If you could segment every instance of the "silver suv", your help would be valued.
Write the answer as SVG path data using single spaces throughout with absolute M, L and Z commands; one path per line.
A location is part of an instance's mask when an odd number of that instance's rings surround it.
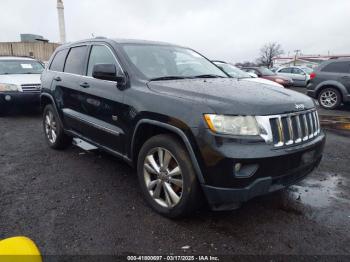
M 0 57 L 0 116 L 5 115 L 12 106 L 16 104 L 27 104 L 40 105 L 40 89 L 41 83 L 40 79 L 41 73 L 44 69 L 43 64 L 39 61 L 32 58 L 7 56 L 5 57 Z
M 310 78 L 310 74 L 311 74 L 313 70 L 311 68 L 305 67 L 293 66 L 289 66 L 291 67 L 282 67 L 276 70 L 277 75 L 281 75 L 289 77 L 294 81 L 294 85 L 297 86 L 301 86 L 306 87 L 309 82 Z

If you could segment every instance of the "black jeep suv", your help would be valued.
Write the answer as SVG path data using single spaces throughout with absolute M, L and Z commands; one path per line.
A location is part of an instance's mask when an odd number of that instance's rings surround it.
M 318 99 L 319 103 L 323 108 L 328 109 L 335 109 L 340 106 L 342 102 L 350 102 L 350 58 L 343 58 L 339 59 L 331 59 L 325 62 L 318 66 L 310 75 L 310 81 L 307 87 L 307 94 L 312 97 Z
M 43 122 L 45 137 L 50 147 L 60 149 L 69 146 L 73 137 L 79 138 L 126 161 L 136 167 L 141 189 L 148 203 L 158 212 L 169 217 L 177 217 L 192 212 L 203 203 L 208 203 L 213 210 L 233 209 L 240 203 L 260 195 L 284 188 L 302 179 L 314 169 L 321 160 L 325 137 L 320 127 L 313 100 L 302 94 L 272 86 L 230 78 L 205 57 L 190 49 L 165 43 L 130 40 L 114 40 L 98 38 L 61 46 L 56 50 L 42 76 L 42 92 Z

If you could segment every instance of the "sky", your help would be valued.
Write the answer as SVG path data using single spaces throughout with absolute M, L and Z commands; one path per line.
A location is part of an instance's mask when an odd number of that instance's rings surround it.
M 275 42 L 280 43 L 286 55 L 292 55 L 297 48 L 304 54 L 350 54 L 350 0 L 344 0 L 232 0 L 63 0 L 65 9 L 66 32 L 68 42 L 99 36 L 153 40 L 163 41 L 190 47 L 200 52 L 210 59 L 224 60 L 230 62 L 254 61 L 259 55 L 259 49 L 268 42 Z M 56 5 L 56 0 L 0 0 L 0 42 L 20 41 L 20 33 L 30 33 L 42 35 L 52 42 L 59 42 L 59 36 Z

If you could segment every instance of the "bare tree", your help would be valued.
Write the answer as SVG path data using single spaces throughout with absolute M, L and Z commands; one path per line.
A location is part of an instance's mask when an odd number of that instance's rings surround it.
M 271 42 L 266 44 L 260 49 L 260 56 L 257 60 L 258 63 L 262 65 L 266 66 L 269 68 L 273 66 L 273 58 L 280 55 L 284 53 L 284 52 L 282 49 L 281 45 L 275 42 Z

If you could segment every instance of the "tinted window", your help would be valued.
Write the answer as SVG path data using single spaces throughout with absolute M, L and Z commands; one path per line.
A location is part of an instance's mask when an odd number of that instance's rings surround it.
M 83 74 L 84 68 L 85 57 L 87 48 L 86 46 L 80 46 L 82 47 L 77 47 L 71 48 L 65 63 L 64 72 L 66 72 L 76 74 Z
M 63 50 L 58 52 L 57 52 L 50 66 L 50 70 L 62 72 L 63 71 L 65 59 L 67 54 L 68 50 Z
M 103 46 L 93 46 L 91 50 L 90 55 L 87 74 L 88 76 L 92 76 L 93 66 L 97 64 L 114 64 L 116 67 L 117 68 L 119 67 L 116 61 L 116 60 L 111 52 L 107 47 Z
M 280 70 L 279 71 L 279 72 L 284 73 L 292 73 L 292 68 L 284 68 Z
M 350 62 L 332 62 L 324 67 L 321 71 L 328 72 L 346 73 L 350 73 Z

